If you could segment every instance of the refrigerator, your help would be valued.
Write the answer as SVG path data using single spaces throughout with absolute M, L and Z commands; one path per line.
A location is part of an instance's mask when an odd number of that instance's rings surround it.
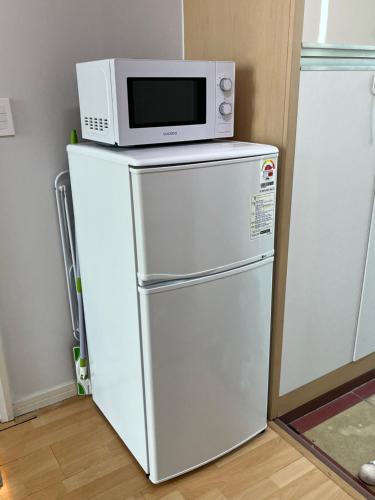
M 280 394 L 283 395 L 347 364 L 362 358 L 375 351 L 375 239 L 374 204 L 375 182 L 375 47 L 304 43 L 302 49 L 295 156 L 285 306 Z
M 122 149 L 89 144 L 69 145 L 68 152 L 77 239 L 80 260 L 93 396 L 94 401 L 152 481 L 157 483 L 189 471 L 221 456 L 263 431 L 266 427 L 272 281 L 277 160 L 278 150 L 272 146 L 231 141 L 211 141 L 191 144 Z

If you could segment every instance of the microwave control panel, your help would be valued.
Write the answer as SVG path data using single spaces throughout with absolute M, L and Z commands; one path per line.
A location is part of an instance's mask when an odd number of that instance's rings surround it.
M 234 63 L 230 62 L 216 62 L 216 99 L 215 134 L 218 138 L 221 134 L 227 136 L 230 132 L 233 136 L 234 110 L 234 90 L 235 84 Z

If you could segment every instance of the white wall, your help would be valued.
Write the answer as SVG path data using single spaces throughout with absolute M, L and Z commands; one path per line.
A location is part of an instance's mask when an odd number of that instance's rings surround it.
M 303 42 L 319 42 L 343 44 L 375 45 L 375 0 L 305 0 L 305 12 L 303 36 Z M 319 41 L 319 30 L 321 36 Z
M 0 319 L 8 365 L 13 400 L 17 401 L 73 380 L 73 368 L 71 360 L 71 329 L 67 303 L 53 187 L 53 182 L 57 173 L 67 167 L 65 148 L 71 128 L 79 128 L 79 121 L 75 69 L 75 63 L 86 60 L 113 57 L 182 58 L 182 0 L 0 0 L 1 23 L 0 38 L 0 96 L 12 98 L 16 137 L 0 138 Z
M 4 350 L 2 334 L 0 330 L 0 422 L 5 422 L 10 420 L 14 417 L 8 376 L 7 363 Z

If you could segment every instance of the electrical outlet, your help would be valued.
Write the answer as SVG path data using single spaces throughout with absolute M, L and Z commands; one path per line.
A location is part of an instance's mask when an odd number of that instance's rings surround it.
M 10 103 L 10 98 L 0 98 L 0 136 L 10 136 L 15 135 L 14 125 L 13 120 Z

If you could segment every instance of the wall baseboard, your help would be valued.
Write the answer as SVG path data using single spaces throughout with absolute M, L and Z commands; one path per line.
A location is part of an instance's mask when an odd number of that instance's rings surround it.
M 282 416 L 306 404 L 310 403 L 314 400 L 323 396 L 330 392 L 335 390 L 359 377 L 365 376 L 369 372 L 374 369 L 375 363 L 375 352 L 354 362 L 349 363 L 335 370 L 284 395 L 280 396 L 277 401 L 277 406 L 274 406 L 274 411 L 269 416 L 270 420 Z
M 14 414 L 16 417 L 56 403 L 77 395 L 77 389 L 76 382 L 73 381 L 68 383 L 60 385 L 46 391 L 35 393 L 29 397 L 17 401 L 13 403 Z

